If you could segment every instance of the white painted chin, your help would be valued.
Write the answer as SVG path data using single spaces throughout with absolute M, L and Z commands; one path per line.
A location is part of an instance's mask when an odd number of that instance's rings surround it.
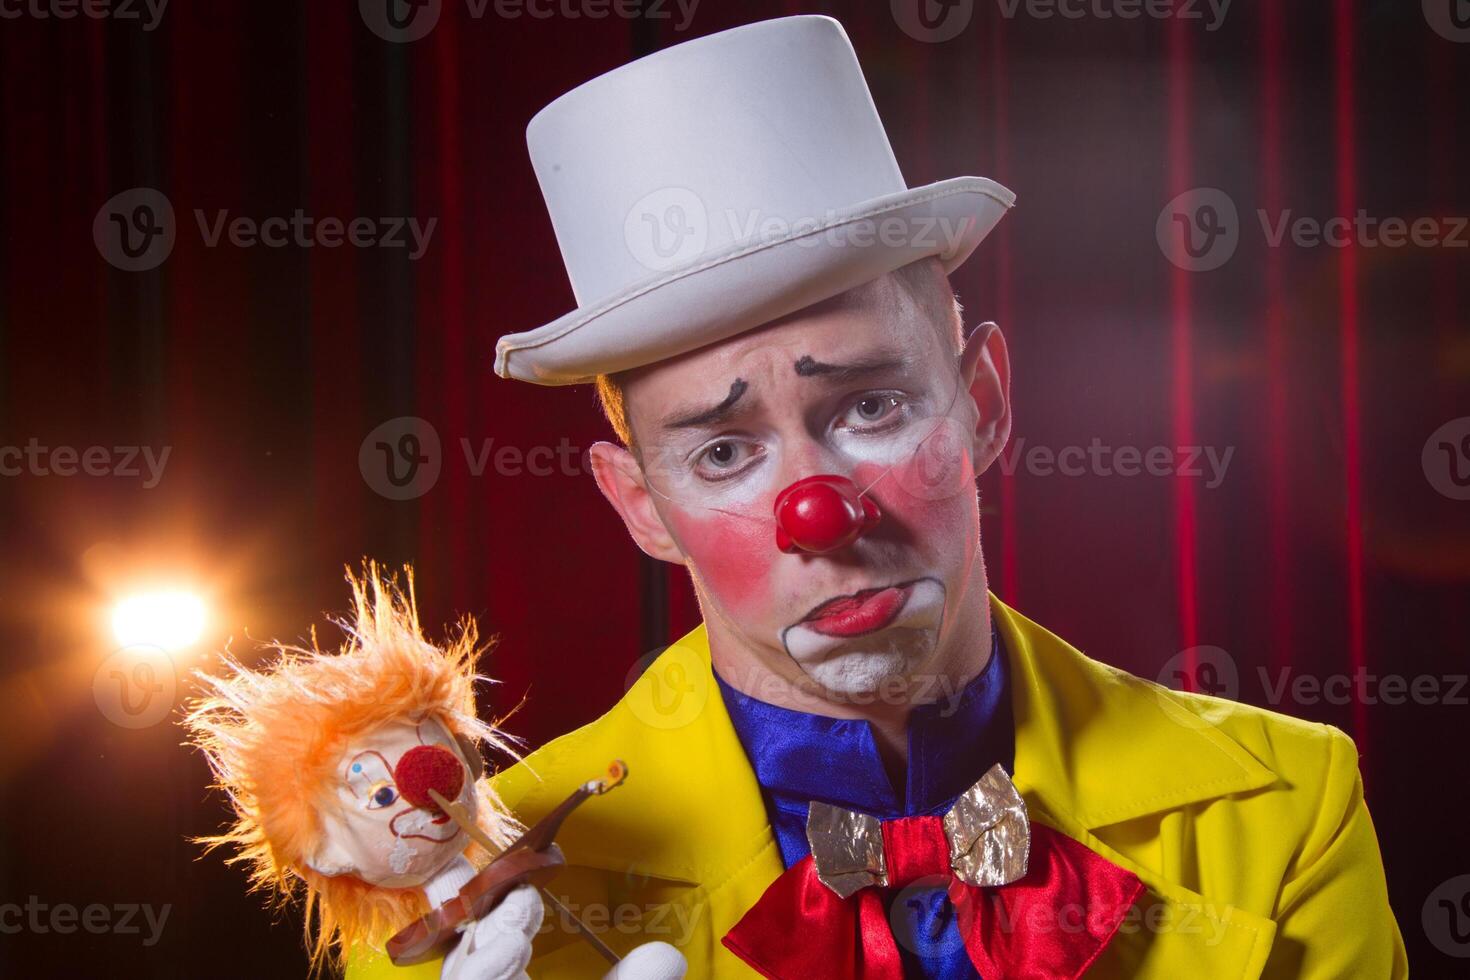
M 888 679 L 909 677 L 914 668 L 928 660 L 936 648 L 945 600 L 945 589 L 939 581 L 927 578 L 915 582 L 907 601 L 891 624 L 880 630 L 854 637 L 827 636 L 797 622 L 781 635 L 787 652 L 808 676 L 825 690 L 841 695 L 865 695 L 873 693 Z

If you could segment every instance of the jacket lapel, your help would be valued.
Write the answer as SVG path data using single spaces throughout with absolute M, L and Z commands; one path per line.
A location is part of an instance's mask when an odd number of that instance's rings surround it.
M 615 757 L 628 764 L 628 780 L 603 799 L 588 800 L 557 837 L 571 867 L 603 871 L 620 893 L 656 895 L 681 907 L 674 919 L 695 924 L 684 946 L 694 975 L 749 975 L 719 941 L 784 869 L 754 773 L 739 742 L 712 673 L 705 630 L 702 624 L 664 651 L 634 683 L 620 702 L 604 717 L 545 746 L 495 779 L 495 788 L 507 805 L 528 823 L 540 818 L 581 783 L 598 776 Z
M 1197 703 L 1088 658 L 1052 634 L 992 598 L 992 610 L 1010 660 L 1016 732 L 1016 782 L 1034 818 L 1053 826 L 1116 864 L 1137 874 L 1148 890 L 1108 953 L 1106 975 L 1137 975 L 1149 959 L 1201 964 L 1201 975 L 1254 978 L 1262 971 L 1275 933 L 1274 921 L 1188 889 L 1106 844 L 1095 832 L 1108 826 L 1272 785 L 1278 776 L 1212 723 Z

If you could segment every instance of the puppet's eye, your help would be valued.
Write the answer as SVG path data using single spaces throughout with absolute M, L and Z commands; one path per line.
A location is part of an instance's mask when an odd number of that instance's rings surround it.
M 398 794 L 394 786 L 387 784 L 381 784 L 371 794 L 368 809 L 375 809 L 389 806 L 398 800 Z

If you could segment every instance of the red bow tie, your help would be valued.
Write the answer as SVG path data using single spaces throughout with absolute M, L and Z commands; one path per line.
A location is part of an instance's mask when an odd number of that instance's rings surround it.
M 828 977 L 903 980 L 903 967 L 887 910 L 894 893 L 917 883 L 946 887 L 969 958 L 985 980 L 1013 977 L 1041 980 L 1071 980 L 1083 974 L 1111 940 L 1143 888 L 1137 876 L 1051 828 L 1029 824 L 1022 800 L 1002 768 L 995 766 L 943 816 L 918 816 L 885 821 L 813 802 L 807 824 L 812 853 L 783 873 L 721 941 L 751 967 L 772 980 L 817 980 Z

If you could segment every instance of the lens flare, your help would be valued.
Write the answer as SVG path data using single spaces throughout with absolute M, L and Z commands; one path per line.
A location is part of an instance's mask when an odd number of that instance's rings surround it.
M 117 642 L 123 646 L 144 645 L 174 650 L 190 646 L 202 636 L 207 616 L 205 601 L 199 596 L 186 591 L 158 591 L 134 595 L 120 600 L 112 615 L 112 627 Z

